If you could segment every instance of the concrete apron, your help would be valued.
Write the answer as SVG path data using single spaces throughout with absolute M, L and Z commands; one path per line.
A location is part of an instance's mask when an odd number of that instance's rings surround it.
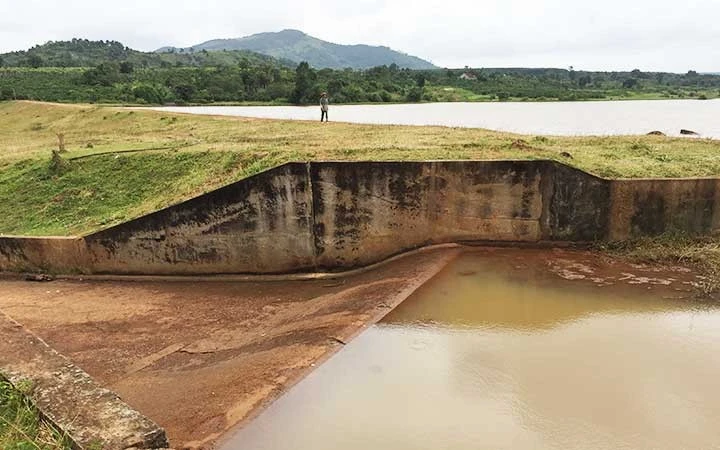
M 151 449 L 168 447 L 165 431 L 155 423 L 127 405 L 114 393 L 98 385 L 90 376 L 21 325 L 0 311 L 0 376 L 15 384 L 30 382 L 31 388 L 29 395 L 43 417 L 66 434 L 77 449 Z
M 167 448 L 168 443 L 164 429 L 127 405 L 114 393 L 98 385 L 90 376 L 21 325 L 0 311 L 0 374 L 14 383 L 30 381 L 33 387 L 29 395 L 43 416 L 69 436 L 77 448 L 101 448 L 109 450 Z M 327 346 L 322 354 L 308 367 L 300 368 L 283 384 L 282 389 L 272 393 L 239 422 L 231 425 L 237 428 L 252 419 L 275 399 L 301 380 L 317 366 L 341 349 L 343 345 L 361 333 L 367 327 L 377 322 L 440 271 L 462 251 L 460 245 L 440 245 L 397 256 L 372 267 L 353 271 L 352 275 L 358 275 L 410 256 L 424 254 L 410 276 L 400 281 L 393 281 L 381 303 L 367 310 L 361 321 L 356 321 L 333 336 L 334 344 Z M 356 303 L 367 295 L 365 290 L 354 288 L 340 294 L 351 303 Z M 196 448 L 205 448 L 226 434 L 210 436 L 203 441 L 193 443 Z M 261 281 L 266 277 L 246 277 L 246 281 Z

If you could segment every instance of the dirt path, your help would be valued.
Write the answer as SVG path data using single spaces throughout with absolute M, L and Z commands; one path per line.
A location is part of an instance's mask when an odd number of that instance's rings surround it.
M 209 448 L 225 432 L 261 409 L 363 328 L 381 317 L 443 267 L 458 251 L 445 249 L 418 254 L 354 277 L 336 280 L 280 282 L 79 282 L 59 281 L 46 283 L 0 280 L 0 309 L 46 341 L 101 383 L 118 393 L 126 402 L 166 428 L 171 445 L 177 448 Z

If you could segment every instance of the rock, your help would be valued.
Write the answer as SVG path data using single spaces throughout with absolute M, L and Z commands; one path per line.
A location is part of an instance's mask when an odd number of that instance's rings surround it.
M 658 136 L 666 136 L 666 134 L 660 131 L 654 130 L 656 131 L 652 131 L 648 133 L 647 134 L 647 135 Z
M 681 129 L 680 132 L 681 135 L 694 135 L 696 136 L 700 134 L 694 131 L 685 129 Z
M 45 282 L 53 281 L 55 279 L 51 276 L 46 274 L 30 274 L 25 277 L 25 281 Z
M 573 159 L 573 156 L 568 152 L 561 152 L 560 155 L 561 156 L 566 158 Z
M 517 139 L 511 143 L 510 148 L 526 150 L 532 148 L 528 143 L 528 142 L 522 139 Z

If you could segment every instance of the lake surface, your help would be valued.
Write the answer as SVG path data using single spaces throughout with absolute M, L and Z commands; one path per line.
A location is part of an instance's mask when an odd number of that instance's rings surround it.
M 368 329 L 227 441 L 222 450 L 320 450 L 635 449 L 719 448 L 720 442 L 720 307 L 689 301 L 672 300 L 633 289 L 631 294 L 554 279 L 535 280 L 526 270 L 507 273 L 491 260 L 466 253 L 387 316 L 382 322 Z
M 330 119 L 336 121 L 371 124 L 434 125 L 465 127 L 474 127 L 538 135 L 638 135 L 657 130 L 673 136 L 678 136 L 681 129 L 688 129 L 700 133 L 702 137 L 720 138 L 720 100 L 655 100 L 649 101 L 548 102 L 466 103 L 393 104 L 389 105 L 338 105 L 330 107 Z M 320 120 L 320 107 L 266 106 L 255 107 L 199 106 L 195 107 L 172 107 L 152 108 L 158 110 L 198 114 L 239 116 L 263 118 L 303 120 Z

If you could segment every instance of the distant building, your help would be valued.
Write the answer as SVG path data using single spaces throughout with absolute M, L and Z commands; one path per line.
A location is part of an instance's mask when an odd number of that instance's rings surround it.
M 460 79 L 465 80 L 477 80 L 477 76 L 473 74 L 468 72 L 465 72 L 459 76 Z

